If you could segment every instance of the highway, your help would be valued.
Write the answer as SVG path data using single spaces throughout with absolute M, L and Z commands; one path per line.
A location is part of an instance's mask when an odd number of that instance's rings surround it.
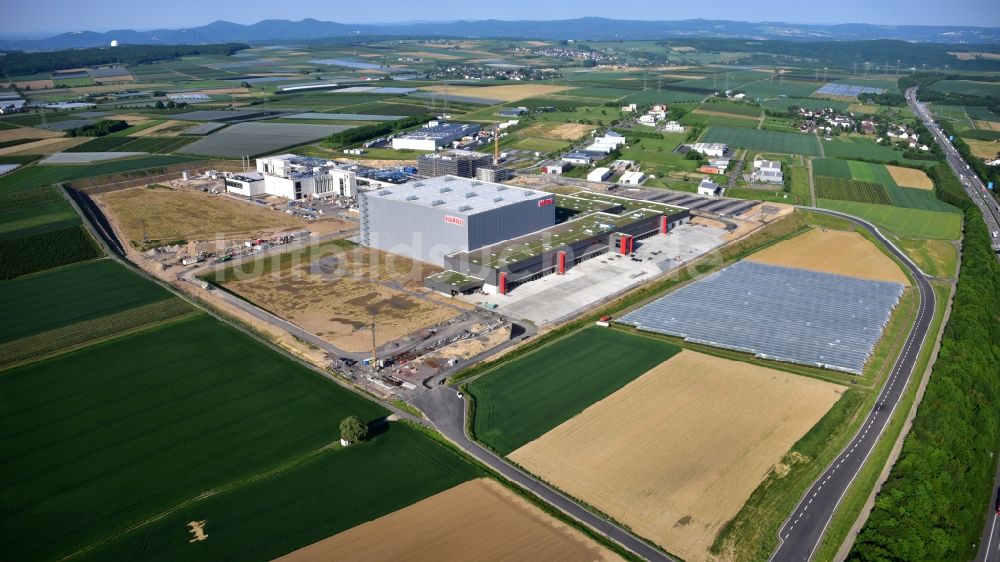
M 1000 514 L 997 513 L 997 506 L 1000 501 L 997 495 L 1000 491 L 1000 465 L 998 465 L 993 486 L 991 490 L 992 493 L 988 507 L 987 516 L 984 526 L 979 551 L 974 562 L 1000 562 Z
M 464 399 L 456 390 L 446 386 L 438 386 L 414 398 L 413 404 L 424 412 L 435 428 L 464 451 L 571 517 L 592 528 L 645 560 L 660 562 L 673 562 L 672 558 L 619 526 L 589 511 L 574 501 L 502 459 L 471 440 L 466 434 L 466 407 Z
M 889 374 L 875 403 L 858 431 L 848 444 L 806 492 L 778 532 L 779 545 L 770 558 L 773 562 L 807 561 L 811 559 L 822 538 L 837 507 L 882 435 L 913 375 L 913 370 L 935 314 L 934 292 L 928 278 L 908 257 L 881 234 L 877 227 L 856 217 L 833 211 L 812 208 L 811 210 L 850 220 L 873 235 L 911 271 L 920 295 L 920 303 L 915 322 L 892 369 Z
M 941 130 L 936 125 L 931 112 L 926 105 L 919 102 L 916 97 L 917 88 L 913 87 L 906 91 L 906 99 L 911 109 L 922 121 L 927 129 L 931 132 L 946 158 L 947 162 L 961 182 L 965 190 L 974 203 L 980 208 L 989 231 L 993 237 L 993 246 L 995 250 L 1000 249 L 1000 205 L 975 172 L 961 156 Z

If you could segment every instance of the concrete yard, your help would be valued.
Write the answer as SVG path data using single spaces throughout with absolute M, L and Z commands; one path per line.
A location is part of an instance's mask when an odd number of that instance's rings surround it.
M 637 242 L 636 256 L 641 262 L 634 261 L 629 257 L 607 253 L 571 268 L 565 275 L 550 275 L 518 286 L 507 295 L 489 295 L 475 294 L 458 297 L 472 303 L 486 302 L 498 305 L 497 312 L 514 319 L 528 320 L 538 325 L 557 322 L 601 301 L 694 259 L 722 245 L 726 233 L 724 229 L 701 225 L 685 225 L 675 228 L 667 237 L 655 236 Z

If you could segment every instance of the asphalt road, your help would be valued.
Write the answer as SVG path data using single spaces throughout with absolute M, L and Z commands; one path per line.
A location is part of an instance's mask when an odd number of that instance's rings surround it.
M 655 561 L 674 561 L 669 556 L 613 523 L 587 510 L 569 498 L 508 463 L 471 440 L 465 433 L 466 421 L 466 411 L 465 402 L 454 389 L 446 386 L 439 386 L 415 398 L 413 403 L 425 413 L 435 428 L 467 453 L 568 515 L 590 527 L 646 560 Z
M 837 507 L 883 433 L 910 379 L 922 345 L 935 313 L 935 302 L 933 289 L 924 273 L 898 249 L 887 240 L 874 225 L 852 216 L 826 210 L 813 210 L 847 219 L 867 230 L 874 236 L 912 272 L 920 297 L 920 305 L 914 326 L 904 344 L 903 349 L 887 378 L 876 402 L 852 440 L 807 491 L 779 531 L 779 545 L 769 560 L 776 562 L 809 561 L 819 544 Z
M 918 101 L 916 97 L 917 87 L 906 90 L 906 98 L 910 107 L 932 134 L 944 154 L 949 165 L 961 182 L 965 190 L 974 203 L 980 208 L 990 233 L 994 234 L 993 241 L 994 249 L 1000 248 L 1000 203 L 989 191 L 975 172 L 961 156 L 948 140 L 946 135 L 938 128 L 934 122 L 932 113 L 926 106 Z
M 998 494 L 1000 494 L 1000 465 L 998 465 L 992 491 L 991 500 L 989 504 L 987 513 L 988 515 L 985 522 L 979 551 L 975 560 L 977 562 L 1000 562 L 1000 517 L 997 513 Z

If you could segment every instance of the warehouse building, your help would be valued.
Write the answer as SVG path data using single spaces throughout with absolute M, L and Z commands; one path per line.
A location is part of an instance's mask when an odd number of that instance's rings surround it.
M 443 176 L 382 189 L 360 193 L 359 204 L 362 244 L 439 266 L 445 265 L 445 256 L 459 251 L 471 251 L 553 226 L 555 222 L 554 196 L 548 193 L 499 184 L 450 176 Z
M 446 175 L 452 175 L 467 178 L 475 178 L 477 170 L 482 167 L 492 165 L 492 159 L 491 155 L 465 150 L 452 150 L 429 154 L 418 157 L 417 161 L 418 175 L 429 178 Z
M 696 143 L 690 146 L 691 150 L 710 157 L 724 157 L 728 149 L 728 145 L 720 143 Z
M 600 167 L 590 171 L 587 175 L 587 180 L 593 182 L 602 182 L 612 175 L 612 173 L 610 169 L 606 167 Z
M 305 157 L 292 154 L 275 155 L 256 159 L 256 171 L 225 175 L 225 185 L 228 192 L 248 197 L 271 195 L 297 200 L 338 196 L 353 197 L 357 194 L 356 172 L 339 168 L 331 161 L 319 158 Z
M 436 121 L 430 121 L 422 128 L 398 135 L 392 139 L 392 149 L 408 149 L 430 151 L 435 151 L 465 137 L 474 135 L 480 131 L 481 127 L 477 124 L 444 123 Z
M 587 214 L 540 231 L 473 250 L 457 252 L 444 256 L 446 271 L 425 279 L 425 287 L 450 295 L 482 289 L 486 293 L 505 294 L 521 284 L 552 274 L 564 274 L 579 263 L 609 253 L 627 254 L 634 251 L 637 241 L 657 235 L 665 235 L 678 225 L 691 221 L 688 210 L 655 202 L 616 197 L 610 195 L 586 193 L 573 196 L 558 196 L 557 204 L 577 211 L 590 210 Z
M 760 159 L 755 159 L 753 164 L 754 169 L 751 175 L 751 181 L 755 182 L 779 184 L 783 183 L 783 173 L 781 170 L 781 163 L 778 161 L 771 161 Z

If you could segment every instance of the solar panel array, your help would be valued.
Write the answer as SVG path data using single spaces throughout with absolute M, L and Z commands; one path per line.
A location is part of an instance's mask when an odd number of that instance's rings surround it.
M 759 357 L 810 365 L 860 374 L 880 337 L 903 291 L 903 284 L 863 280 L 847 276 L 741 261 L 677 290 L 622 317 L 619 322 L 648 331 L 681 337 L 689 341 L 755 354 Z
M 886 90 L 881 88 L 843 84 L 830 83 L 825 85 L 816 91 L 817 94 L 822 94 L 834 96 L 848 97 L 852 97 L 856 98 L 859 94 L 865 93 L 878 94 L 883 94 Z

